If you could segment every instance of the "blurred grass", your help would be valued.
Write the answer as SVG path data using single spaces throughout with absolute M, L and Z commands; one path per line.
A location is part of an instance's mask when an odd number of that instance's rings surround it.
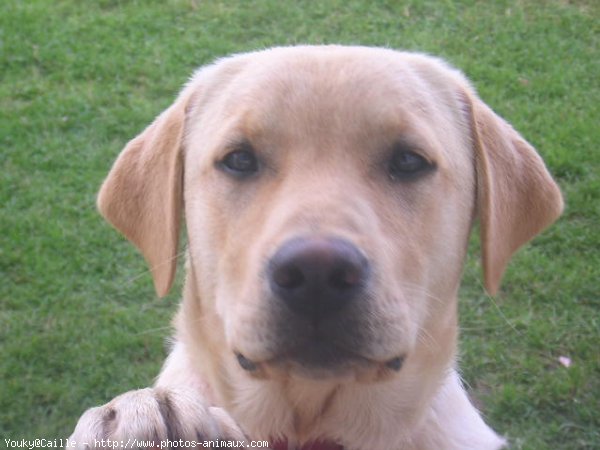
M 0 6 L 0 361 L 0 438 L 66 437 L 83 411 L 122 392 L 150 384 L 165 356 L 164 341 L 170 332 L 168 324 L 177 303 L 177 289 L 165 300 L 157 300 L 141 256 L 101 220 L 94 207 L 96 190 L 121 147 L 168 105 L 194 68 L 228 53 L 294 43 L 355 43 L 425 51 L 445 57 L 469 74 L 482 97 L 536 146 L 560 182 L 568 204 L 562 220 L 518 254 L 507 273 L 501 294 L 493 300 L 485 295 L 480 281 L 477 241 L 474 237 L 461 293 L 462 373 L 493 427 L 509 436 L 515 449 L 600 449 L 600 303 L 598 292 L 600 261 L 599 42 L 600 7 L 593 1 L 355 1 L 95 1 L 3 0 Z M 558 356 L 569 356 L 574 363 L 568 369 L 558 364 Z

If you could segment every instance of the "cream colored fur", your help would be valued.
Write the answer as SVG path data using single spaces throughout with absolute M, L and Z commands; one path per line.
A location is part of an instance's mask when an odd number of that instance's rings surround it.
M 77 443 L 103 435 L 165 438 L 169 435 L 261 439 L 285 437 L 292 443 L 323 439 L 339 442 L 347 450 L 493 450 L 505 444 L 484 422 L 467 397 L 456 370 L 457 292 L 472 222 L 479 217 L 486 289 L 495 294 L 508 260 L 516 250 L 557 218 L 563 208 L 560 192 L 536 152 L 516 131 L 482 102 L 462 74 L 437 58 L 419 54 L 360 47 L 327 46 L 278 48 L 226 58 L 197 71 L 172 106 L 123 150 L 103 185 L 97 202 L 103 215 L 141 250 L 152 270 L 158 295 L 167 294 L 173 279 L 181 217 L 185 219 L 188 241 L 187 272 L 182 304 L 174 323 L 176 343 L 153 389 L 129 392 L 101 407 L 86 411 L 72 437 Z M 262 276 L 265 262 L 286 239 L 305 234 L 335 235 L 354 243 L 369 257 L 377 271 L 368 316 L 361 317 L 361 337 L 367 344 L 362 356 L 370 362 L 340 375 L 307 378 L 290 364 L 274 364 L 287 358 L 275 352 L 278 337 L 270 304 L 274 300 Z M 392 183 L 384 170 L 385 153 L 398 139 L 408 143 L 437 166 L 435 172 L 412 183 Z M 265 163 L 258 177 L 251 182 L 235 180 L 215 167 L 236 142 L 249 141 Z M 384 362 L 399 354 L 407 355 L 402 369 L 396 372 L 382 369 Z M 258 371 L 242 370 L 234 354 L 241 353 L 257 364 Z

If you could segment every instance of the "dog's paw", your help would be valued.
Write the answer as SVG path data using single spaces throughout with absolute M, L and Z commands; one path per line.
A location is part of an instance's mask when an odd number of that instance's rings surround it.
M 206 406 L 200 397 L 193 392 L 177 389 L 147 388 L 128 392 L 117 397 L 105 405 L 87 410 L 79 420 L 75 429 L 68 441 L 67 448 L 76 450 L 99 449 L 146 449 L 203 448 L 203 443 L 209 441 L 221 441 L 235 442 L 237 448 L 248 448 L 249 441 L 240 428 L 222 408 Z

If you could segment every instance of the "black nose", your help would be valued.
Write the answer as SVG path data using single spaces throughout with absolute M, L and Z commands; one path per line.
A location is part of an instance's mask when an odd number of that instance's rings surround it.
M 330 315 L 339 311 L 351 301 L 364 293 L 369 273 L 369 264 L 365 256 L 350 242 L 337 238 L 314 237 L 316 238 L 297 238 L 284 243 L 270 260 L 268 275 L 271 289 L 278 298 L 282 300 L 296 313 L 316 319 Z

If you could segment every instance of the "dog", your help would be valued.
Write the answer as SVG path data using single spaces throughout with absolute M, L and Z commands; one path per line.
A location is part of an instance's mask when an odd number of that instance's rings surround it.
M 74 447 L 100 447 L 102 438 L 127 448 L 203 447 L 208 443 L 249 448 L 269 445 L 271 449 L 420 450 L 489 450 L 504 447 L 507 442 L 488 427 L 469 400 L 457 371 L 457 294 L 472 224 L 479 221 L 485 288 L 495 294 L 508 261 L 516 250 L 557 219 L 563 208 L 561 193 L 537 152 L 512 127 L 482 102 L 465 77 L 445 62 L 429 55 L 378 48 L 334 46 L 300 46 L 275 48 L 231 56 L 199 69 L 169 108 L 124 148 L 103 184 L 98 197 L 99 210 L 107 220 L 137 246 L 149 264 L 158 296 L 165 296 L 173 283 L 182 217 L 187 231 L 187 262 L 183 299 L 174 322 L 174 344 L 154 387 L 129 392 L 84 413 L 69 440 Z

